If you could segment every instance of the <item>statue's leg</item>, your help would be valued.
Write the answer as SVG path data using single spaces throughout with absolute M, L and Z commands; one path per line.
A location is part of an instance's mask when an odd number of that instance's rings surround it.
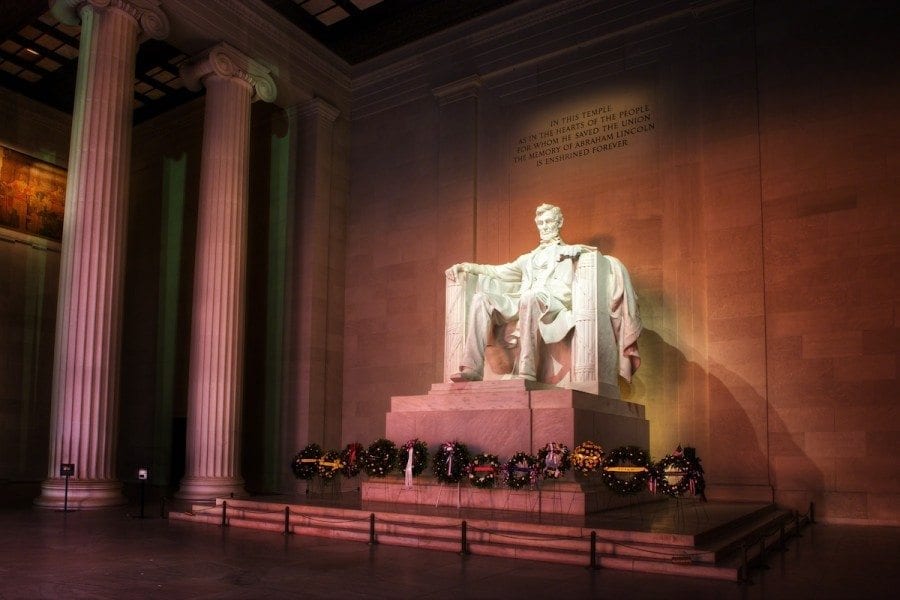
M 484 365 L 484 353 L 488 338 L 495 323 L 495 313 L 504 313 L 503 308 L 510 302 L 506 297 L 485 292 L 477 292 L 473 295 L 470 305 L 464 355 L 460 367 L 460 372 L 451 376 L 452 381 L 477 381 L 483 379 Z
M 517 372 L 520 377 L 527 379 L 536 380 L 539 366 L 538 362 L 541 342 L 540 325 L 541 320 L 549 315 L 558 313 L 563 307 L 562 303 L 554 297 L 540 291 L 529 290 L 523 293 L 519 300 L 518 308 L 520 353 Z
M 523 293 L 519 299 L 518 312 L 519 345 L 520 349 L 517 373 L 520 377 L 533 380 L 537 379 L 538 356 L 540 339 L 539 324 L 540 319 L 546 307 L 542 300 L 543 293 L 529 290 Z

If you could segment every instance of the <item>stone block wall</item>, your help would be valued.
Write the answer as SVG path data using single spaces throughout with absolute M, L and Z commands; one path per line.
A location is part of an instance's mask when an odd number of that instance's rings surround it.
M 898 85 L 891 73 L 898 43 L 885 31 L 888 9 L 876 4 L 819 3 L 816 9 L 737 1 L 693 6 L 645 5 L 639 15 L 628 3 L 599 6 L 560 1 L 551 12 L 529 1 L 366 63 L 355 72 L 348 235 L 343 437 L 367 443 L 381 434 L 390 396 L 422 393 L 439 378 L 442 358 L 443 270 L 456 261 L 504 262 L 534 247 L 533 208 L 545 200 L 562 206 L 566 219 L 562 235 L 567 241 L 591 243 L 622 260 L 631 272 L 644 316 L 643 366 L 622 397 L 646 405 L 653 456 L 660 457 L 679 443 L 696 446 L 707 470 L 713 498 L 773 499 L 802 510 L 817 502 L 817 517 L 898 523 L 893 437 L 900 431 L 897 409 L 897 236 Z M 866 18 L 869 9 L 885 18 Z

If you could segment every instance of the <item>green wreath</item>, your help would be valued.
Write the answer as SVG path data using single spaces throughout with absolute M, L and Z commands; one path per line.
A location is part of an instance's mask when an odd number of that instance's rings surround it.
M 342 466 L 341 455 L 337 450 L 329 450 L 322 455 L 317 464 L 317 473 L 320 478 L 327 482 L 332 481 L 340 471 Z
M 466 467 L 466 474 L 469 482 L 475 487 L 484 489 L 493 487 L 496 484 L 501 465 L 497 456 L 492 454 L 482 453 L 474 456 Z
M 465 444 L 455 441 L 443 443 L 435 455 L 432 462 L 432 469 L 435 476 L 441 483 L 457 483 L 462 479 L 466 465 L 470 462 L 470 457 L 468 449 Z
M 539 469 L 537 458 L 533 455 L 523 452 L 518 452 L 509 459 L 504 468 L 504 482 L 510 489 L 521 489 L 527 486 L 533 485 L 536 481 Z
M 646 451 L 636 446 L 625 446 L 614 449 L 607 454 L 602 463 L 602 479 L 609 488 L 616 493 L 622 495 L 634 494 L 644 489 L 650 476 L 650 461 Z
M 341 466 L 340 471 L 343 476 L 350 478 L 358 475 L 364 463 L 365 450 L 360 443 L 355 442 L 348 444 L 340 454 Z
M 366 473 L 371 477 L 383 478 L 392 471 L 397 459 L 397 448 L 393 441 L 381 438 L 371 444 L 368 448 L 365 454 L 364 467 Z
M 603 450 L 601 446 L 591 441 L 586 441 L 574 448 L 570 459 L 572 465 L 575 470 L 584 475 L 589 475 L 594 473 L 601 467 L 604 455 Z
M 318 444 L 310 443 L 293 458 L 292 467 L 293 472 L 298 479 L 310 480 L 317 474 L 318 462 L 324 452 Z
M 550 442 L 539 451 L 537 455 L 537 459 L 541 477 L 548 479 L 559 479 L 571 468 L 570 451 L 565 444 L 558 442 Z
M 427 443 L 415 438 L 408 441 L 397 453 L 397 469 L 401 472 L 405 472 L 409 458 L 409 452 L 412 448 L 412 475 L 417 476 L 421 474 L 427 465 L 428 453 Z

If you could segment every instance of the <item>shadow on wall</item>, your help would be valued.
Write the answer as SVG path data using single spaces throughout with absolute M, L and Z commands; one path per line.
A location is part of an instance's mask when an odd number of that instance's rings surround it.
M 665 341 L 656 331 L 645 329 L 640 339 L 642 365 L 631 384 L 619 379 L 623 400 L 644 404 L 650 425 L 651 453 L 656 459 L 672 451 L 678 444 L 695 446 L 704 466 L 711 497 L 717 497 L 717 488 L 729 497 L 753 499 L 770 486 L 775 488 L 775 499 L 791 508 L 805 511 L 811 501 L 821 497 L 825 482 L 822 472 L 806 454 L 794 435 L 787 431 L 784 423 L 751 384 L 721 364 L 711 362 L 709 369 L 687 358 L 681 350 Z

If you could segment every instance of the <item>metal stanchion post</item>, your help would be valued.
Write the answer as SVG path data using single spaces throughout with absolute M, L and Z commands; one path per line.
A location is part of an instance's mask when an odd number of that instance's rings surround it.
M 467 534 L 467 521 L 463 520 L 461 524 L 461 546 L 460 555 L 468 555 Z
M 375 514 L 371 512 L 370 517 L 370 534 L 369 545 L 376 545 L 377 543 L 376 535 L 375 530 Z
M 222 506 L 222 518 L 221 525 L 222 527 L 226 527 L 228 526 L 227 519 L 227 501 L 223 501 Z
M 62 463 L 60 466 L 60 475 L 65 478 L 64 495 L 64 506 L 62 510 L 63 514 L 69 512 L 67 504 L 68 496 L 68 489 L 69 477 L 75 475 L 75 464 L 71 463 Z

